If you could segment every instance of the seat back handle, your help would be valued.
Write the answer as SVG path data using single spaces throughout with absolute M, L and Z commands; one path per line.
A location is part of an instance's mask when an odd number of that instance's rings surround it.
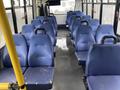
M 110 38 L 114 40 L 113 43 L 114 44 L 118 43 L 117 42 L 117 38 L 114 36 L 110 35 L 108 36 L 104 36 L 102 39 L 101 44 L 105 44 L 104 43 L 106 39 L 110 39 Z

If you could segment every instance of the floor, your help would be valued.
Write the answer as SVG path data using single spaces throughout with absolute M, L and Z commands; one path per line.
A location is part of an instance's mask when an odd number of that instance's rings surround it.
M 59 30 L 58 33 L 57 41 L 56 54 L 55 63 L 56 67 L 55 72 L 54 85 L 53 90 L 85 90 L 84 84 L 83 81 L 83 71 L 81 67 L 82 66 L 79 66 L 76 58 L 74 54 L 74 48 L 72 47 L 72 43 L 70 42 L 70 38 L 68 32 L 68 31 Z

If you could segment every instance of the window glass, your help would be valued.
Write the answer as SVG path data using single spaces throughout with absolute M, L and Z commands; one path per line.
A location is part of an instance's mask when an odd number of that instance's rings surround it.
M 14 34 L 14 33 L 13 20 L 11 10 L 6 10 L 6 12 L 10 26 L 13 34 Z M 0 48 L 5 45 L 5 43 L 1 30 L 0 33 Z
M 108 0 L 103 0 L 103 3 L 108 3 Z
M 114 20 L 115 6 L 116 5 L 103 5 L 103 11 L 102 15 L 103 13 L 102 18 L 102 24 L 113 24 Z M 106 12 L 107 12 L 107 13 L 106 14 Z
M 24 4 L 23 0 L 20 0 L 20 6 L 24 6 Z
M 21 32 L 22 31 L 22 27 L 25 23 L 25 22 L 24 9 L 22 8 L 17 8 L 15 9 L 16 15 L 17 20 L 18 32 Z
M 69 11 L 72 10 L 74 10 L 75 4 L 75 0 L 68 0 L 70 1 L 66 0 L 61 0 L 61 5 L 57 6 L 50 6 L 50 12 L 56 14 L 65 14 Z
M 27 7 L 27 10 L 28 22 L 30 25 L 32 18 L 33 20 L 32 13 L 32 7 Z
M 114 2 L 115 4 L 116 0 L 109 0 L 109 2 Z
M 14 6 L 19 6 L 20 2 L 19 0 L 14 0 Z
M 85 16 L 86 14 L 86 3 L 84 3 L 83 5 Z
M 120 35 L 120 12 L 119 13 L 119 20 L 118 24 L 117 33 L 118 34 Z M 120 11 L 120 9 L 118 10 Z
M 92 4 L 88 4 L 88 15 L 91 15 L 92 11 Z
M 99 19 L 100 11 L 100 4 L 95 4 L 94 7 L 94 17 L 95 19 Z
M 11 0 L 3 0 L 3 1 L 5 8 L 7 8 L 11 7 Z

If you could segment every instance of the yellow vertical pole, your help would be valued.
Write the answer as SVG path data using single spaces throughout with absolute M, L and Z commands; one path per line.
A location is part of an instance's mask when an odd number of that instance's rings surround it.
M 0 90 L 9 90 L 10 84 L 8 83 L 0 83 Z
M 26 90 L 26 86 L 25 88 L 24 86 L 25 84 L 24 79 L 21 68 L 19 62 L 16 51 L 13 39 L 12 34 L 9 23 L 7 17 L 6 12 L 5 14 L 5 9 L 3 4 L 3 0 L 0 0 L 0 29 L 4 37 L 6 44 L 6 46 L 8 50 L 11 60 L 14 71 L 18 84 L 19 87 L 23 87 L 24 88 L 20 88 L 20 90 Z

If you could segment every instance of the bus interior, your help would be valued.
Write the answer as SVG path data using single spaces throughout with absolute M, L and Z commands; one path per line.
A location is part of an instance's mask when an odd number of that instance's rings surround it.
M 120 0 L 0 0 L 0 86 L 0 90 L 120 90 L 120 28 Z M 5 27 L 7 27 L 10 26 L 10 33 L 9 30 L 5 32 Z M 19 60 L 12 60 L 12 55 L 17 58 Z M 8 43 L 12 42 L 9 37 L 15 41 L 11 45 Z M 4 20 L 7 20 L 9 24 L 5 24 Z M 14 56 L 14 54 L 14 47 L 16 52 Z M 5 13 L 1 14 L 1 13 L 5 11 Z M 16 63 L 16 68 L 14 67 Z M 8 42 L 6 39 L 7 36 Z M 3 18 L 6 17 L 6 19 Z

